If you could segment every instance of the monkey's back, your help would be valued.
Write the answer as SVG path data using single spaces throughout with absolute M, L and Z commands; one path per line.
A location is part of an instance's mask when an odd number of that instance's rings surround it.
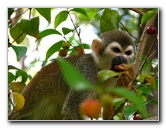
M 61 120 L 62 118 L 61 113 L 63 105 L 63 103 L 66 97 L 69 88 L 64 79 L 63 80 L 63 75 L 61 72 L 59 65 L 57 61 L 54 61 L 41 69 L 34 77 L 24 89 L 22 93 L 25 98 L 25 105 L 20 111 L 16 111 L 12 113 L 9 117 L 9 119 L 14 120 L 23 120 L 21 119 L 30 120 Z M 95 83 L 97 78 L 97 66 L 94 67 L 95 63 L 92 56 L 89 54 L 85 54 L 87 55 L 80 55 L 72 56 L 65 59 L 67 60 L 73 64 L 78 70 L 80 70 L 83 75 L 89 80 L 93 83 Z

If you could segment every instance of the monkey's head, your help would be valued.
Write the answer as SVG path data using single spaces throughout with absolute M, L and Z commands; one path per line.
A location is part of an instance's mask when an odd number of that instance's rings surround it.
M 99 36 L 99 39 L 94 39 L 92 43 L 92 54 L 96 62 L 100 69 L 108 69 L 115 70 L 114 68 L 115 66 L 123 63 L 127 64 L 131 64 L 133 62 L 134 56 L 134 51 L 135 47 L 133 42 L 130 36 L 125 32 L 118 30 L 113 30 L 104 33 Z

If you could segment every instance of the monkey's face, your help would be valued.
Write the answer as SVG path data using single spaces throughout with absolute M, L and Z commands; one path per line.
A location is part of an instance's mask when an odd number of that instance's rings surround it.
M 134 49 L 133 45 L 123 46 L 123 47 L 119 44 L 121 43 L 115 42 L 111 42 L 113 43 L 110 43 L 106 49 L 104 54 L 105 54 L 106 57 L 110 59 L 110 62 L 107 63 L 111 63 L 107 65 L 110 65 L 109 69 L 114 70 L 115 70 L 114 68 L 115 66 L 123 63 L 126 64 L 131 64 L 133 62 L 134 54 Z
M 99 39 L 94 39 L 92 43 L 92 51 L 93 49 L 92 56 L 93 56 L 95 61 L 100 69 L 107 69 L 114 70 L 114 68 L 115 66 L 123 63 L 127 64 L 131 64 L 133 62 L 134 58 L 134 44 L 130 36 L 125 32 L 123 32 L 119 30 L 112 30 L 107 32 L 106 32 L 102 34 L 101 35 Z

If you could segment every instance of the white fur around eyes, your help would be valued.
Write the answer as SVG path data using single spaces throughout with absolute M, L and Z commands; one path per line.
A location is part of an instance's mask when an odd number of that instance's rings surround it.
M 134 49 L 132 45 L 130 45 L 125 49 L 123 49 L 121 45 L 117 42 L 112 42 L 111 45 L 110 43 L 106 49 L 106 52 L 111 52 L 109 51 L 113 48 L 118 48 L 120 51 L 122 53 L 126 51 L 132 51 L 130 52 L 134 53 Z
M 119 48 L 120 51 L 124 50 L 123 49 L 120 44 L 116 42 L 112 42 L 112 43 L 108 45 L 109 50 L 110 49 L 115 47 Z
M 116 48 L 117 48 L 121 51 L 123 51 L 123 50 L 120 44 L 116 42 L 112 42 L 112 43 L 108 45 L 105 51 L 107 53 L 109 53 L 111 49 Z
M 134 49 L 132 45 L 130 45 L 124 50 L 127 51 L 132 51 L 133 53 Z

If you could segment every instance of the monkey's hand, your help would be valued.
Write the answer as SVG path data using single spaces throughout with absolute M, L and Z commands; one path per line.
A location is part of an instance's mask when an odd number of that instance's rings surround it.
M 117 81 L 117 86 L 128 86 L 128 85 L 133 79 L 135 74 L 134 71 L 133 66 L 128 64 L 119 64 L 121 65 L 116 65 L 115 68 L 116 71 L 121 73 L 121 74 L 118 80 Z

